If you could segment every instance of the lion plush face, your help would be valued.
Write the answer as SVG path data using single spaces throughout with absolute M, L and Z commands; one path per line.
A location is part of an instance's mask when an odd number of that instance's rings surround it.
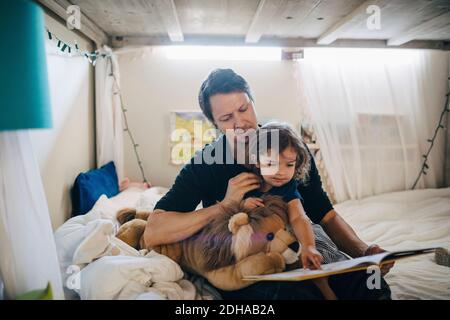
M 288 248 L 290 244 L 297 240 L 286 230 L 287 218 L 287 205 L 280 197 L 272 196 L 263 196 L 264 206 L 256 208 L 247 212 L 238 206 L 227 208 L 225 213 L 205 227 L 193 240 L 196 241 L 196 247 L 201 251 L 204 258 L 202 269 L 208 271 L 231 265 L 251 255 L 261 252 L 277 252 L 283 254 Z

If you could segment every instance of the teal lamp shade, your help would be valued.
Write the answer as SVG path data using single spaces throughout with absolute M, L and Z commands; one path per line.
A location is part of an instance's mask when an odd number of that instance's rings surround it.
M 0 38 L 2 42 L 2 48 L 0 52 L 0 131 L 36 128 L 50 128 L 52 124 L 45 46 L 45 31 L 43 11 L 37 4 L 30 0 L 0 0 Z

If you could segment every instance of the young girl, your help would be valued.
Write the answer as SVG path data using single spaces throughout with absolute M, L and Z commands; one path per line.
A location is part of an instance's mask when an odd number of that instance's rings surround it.
M 336 246 L 320 226 L 312 223 L 307 216 L 302 205 L 302 198 L 298 190 L 298 183 L 307 183 L 310 166 L 310 155 L 301 139 L 288 124 L 277 122 L 272 122 L 261 127 L 255 138 L 250 140 L 249 147 L 249 155 L 254 165 L 250 165 L 254 172 L 261 177 L 261 185 L 259 189 L 247 193 L 243 202 L 244 207 L 250 209 L 264 205 L 259 197 L 266 193 L 281 196 L 288 205 L 288 214 L 290 225 L 301 246 L 301 261 L 304 268 L 319 269 L 322 263 L 329 263 L 347 259 L 345 255 L 339 251 Z M 274 136 L 279 141 L 271 141 Z

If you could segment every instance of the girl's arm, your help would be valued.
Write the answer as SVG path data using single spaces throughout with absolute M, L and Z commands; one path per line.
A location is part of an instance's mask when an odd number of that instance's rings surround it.
M 301 254 L 302 263 L 304 268 L 320 268 L 323 259 L 320 253 L 316 250 L 314 233 L 310 221 L 307 217 L 304 210 L 302 205 L 299 199 L 293 199 L 288 204 L 288 213 L 289 219 L 291 226 L 294 231 L 296 237 L 300 242 L 302 247 Z

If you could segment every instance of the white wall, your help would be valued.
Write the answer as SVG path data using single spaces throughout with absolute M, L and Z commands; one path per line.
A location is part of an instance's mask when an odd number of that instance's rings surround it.
M 93 168 L 95 164 L 94 108 L 94 77 L 93 68 L 83 57 L 75 57 L 71 58 L 53 54 L 47 54 L 47 59 L 53 117 L 53 129 L 33 130 L 31 135 L 34 147 L 39 163 L 52 221 L 53 228 L 57 227 L 70 217 L 71 211 L 70 189 L 78 173 Z M 65 42 L 73 44 L 76 39 L 80 49 L 93 50 L 91 42 L 68 30 L 65 25 L 46 14 L 45 19 L 47 28 Z
M 169 137 L 170 111 L 178 109 L 190 109 L 200 110 L 197 100 L 198 91 L 202 82 L 213 69 L 220 67 L 228 67 L 233 69 L 247 80 L 251 88 L 255 100 L 256 110 L 260 120 L 275 118 L 288 122 L 297 128 L 300 122 L 301 113 L 292 64 L 288 61 L 207 61 L 185 60 L 168 60 L 157 47 L 137 51 L 124 51 L 119 54 L 119 60 L 123 97 L 128 113 L 129 124 L 137 142 L 140 146 L 144 168 L 150 182 L 154 185 L 170 186 L 174 180 L 181 167 L 170 164 L 169 157 Z M 140 179 L 138 167 L 127 135 L 125 135 L 125 174 L 136 181 Z

